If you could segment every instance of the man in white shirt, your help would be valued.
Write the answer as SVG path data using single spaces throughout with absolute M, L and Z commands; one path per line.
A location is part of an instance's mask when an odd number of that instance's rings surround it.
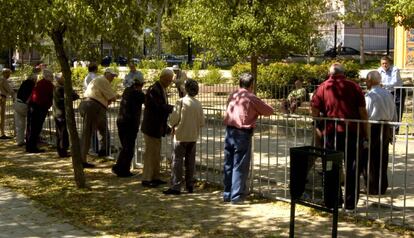
M 97 77 L 98 67 L 96 63 L 91 62 L 88 66 L 88 73 L 84 80 L 83 87 L 83 91 L 85 92 L 87 88 L 89 83 L 95 78 Z
M 394 99 L 397 112 L 397 118 L 399 122 L 401 121 L 403 112 L 404 111 L 405 93 L 404 89 L 398 87 L 403 86 L 403 81 L 401 80 L 400 71 L 396 66 L 392 65 L 392 62 L 390 58 L 386 56 L 381 58 L 381 66 L 378 70 L 381 76 L 381 82 L 382 86 L 392 94 Z
M 368 158 L 363 164 L 363 175 L 368 194 L 384 194 L 388 186 L 387 172 L 388 160 L 389 159 L 388 150 L 389 142 L 392 137 L 392 132 L 390 127 L 388 124 L 376 123 L 371 123 L 369 151 L 365 151 L 364 159 Z M 377 71 L 372 71 L 368 73 L 366 83 L 369 90 L 365 95 L 366 107 L 369 120 L 382 121 L 396 121 L 397 117 L 394 99 L 389 91 L 381 87 L 381 74 Z

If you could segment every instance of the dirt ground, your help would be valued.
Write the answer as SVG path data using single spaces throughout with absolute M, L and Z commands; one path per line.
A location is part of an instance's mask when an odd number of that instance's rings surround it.
M 130 178 L 118 178 L 111 174 L 110 168 L 114 161 L 90 157 L 90 160 L 98 165 L 97 169 L 86 170 L 86 177 L 89 189 L 77 189 L 74 185 L 70 159 L 60 159 L 53 148 L 46 147 L 49 152 L 40 154 L 27 154 L 23 152 L 23 148 L 15 146 L 12 140 L 0 142 L 0 186 L 5 186 L 26 195 L 48 209 L 52 215 L 61 217 L 72 224 L 97 231 L 99 235 L 119 237 L 289 237 L 290 207 L 289 203 L 268 201 L 251 196 L 245 205 L 233 205 L 222 202 L 220 187 L 199 182 L 193 194 L 184 193 L 179 196 L 166 196 L 161 192 L 169 186 L 155 188 L 143 188 L 140 183 L 140 175 Z M 403 231 L 397 228 L 385 229 L 384 225 L 367 222 L 355 222 L 341 215 L 338 233 L 338 237 L 413 237 L 412 233 Z M 295 233 L 296 237 L 331 237 L 331 216 L 322 216 L 309 208 L 300 207 L 297 210 Z M 163 178 L 168 181 L 168 173 Z M 141 170 L 135 170 L 139 175 Z

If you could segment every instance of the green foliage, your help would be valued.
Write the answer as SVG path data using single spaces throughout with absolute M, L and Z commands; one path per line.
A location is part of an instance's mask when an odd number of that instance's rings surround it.
M 150 60 L 144 59 L 140 61 L 139 66 L 140 69 L 163 69 L 167 67 L 167 63 L 163 60 L 158 59 L 152 60 Z
M 199 44 L 204 48 L 212 50 L 223 57 L 237 58 L 241 58 L 255 54 L 255 55 L 270 54 L 280 57 L 288 51 L 303 47 L 305 41 L 311 33 L 315 31 L 316 23 L 311 19 L 315 19 L 314 15 L 323 5 L 324 1 L 320 0 L 303 0 L 293 1 L 289 0 L 271 1 L 226 1 L 194 0 L 186 2 L 185 6 L 180 8 L 177 15 L 179 28 L 181 34 L 191 37 L 193 41 Z
M 259 65 L 258 69 L 257 88 L 257 94 L 269 96 L 274 98 L 278 98 L 287 94 L 281 90 L 285 90 L 287 85 L 292 85 L 298 79 L 303 81 L 304 85 L 319 84 L 327 78 L 327 73 L 330 66 L 333 63 L 339 61 L 326 61 L 321 64 L 317 65 L 304 64 L 300 63 L 274 63 L 267 65 Z M 346 71 L 345 73 L 348 79 L 357 80 L 359 75 L 360 65 L 353 61 L 340 61 L 344 66 Z M 238 84 L 238 76 L 243 73 L 250 72 L 249 67 L 250 65 L 246 63 L 243 64 L 239 63 L 232 67 L 233 82 Z
M 20 66 L 18 70 L 15 71 L 12 75 L 12 77 L 17 77 L 21 80 L 23 80 L 27 78 L 32 72 L 33 71 L 33 67 L 32 66 L 27 64 L 24 64 Z
M 72 83 L 74 88 L 76 88 L 81 89 L 83 86 L 83 82 L 88 73 L 88 69 L 85 67 L 74 67 L 76 68 L 72 68 Z
M 381 19 L 393 25 L 401 25 L 407 29 L 414 28 L 414 4 L 413 0 L 375 0 L 377 8 L 382 10 L 379 15 Z
M 202 62 L 200 61 L 194 61 L 193 64 L 192 69 L 193 75 L 193 79 L 198 80 L 200 79 L 200 70 L 202 67 Z
M 199 81 L 207 85 L 212 85 L 216 84 L 223 83 L 222 78 L 222 76 L 219 69 L 213 66 L 208 66 L 206 75 L 199 78 Z

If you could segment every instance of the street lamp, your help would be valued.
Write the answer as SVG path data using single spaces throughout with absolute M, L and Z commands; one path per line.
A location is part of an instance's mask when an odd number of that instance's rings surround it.
M 150 34 L 153 31 L 149 28 L 145 28 L 144 30 L 143 37 L 143 52 L 145 59 L 147 55 L 146 39 L 146 35 Z

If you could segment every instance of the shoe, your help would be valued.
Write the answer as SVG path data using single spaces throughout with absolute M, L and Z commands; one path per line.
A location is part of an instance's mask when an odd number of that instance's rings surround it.
M 83 168 L 94 168 L 97 167 L 93 164 L 87 162 L 83 162 L 85 163 L 82 163 Z
M 35 149 L 26 149 L 26 152 L 31 153 L 42 153 L 46 151 L 43 149 L 33 148 Z
M 143 187 L 145 187 L 154 188 L 158 186 L 159 185 L 152 183 L 154 182 L 148 181 L 142 181 L 142 183 L 141 183 Z
M 20 143 L 16 143 L 18 144 L 16 145 L 20 147 L 26 145 L 26 143 L 24 142 Z
M 193 187 L 187 187 L 187 192 L 189 193 L 193 193 Z
M 230 198 L 223 198 L 223 202 L 227 203 L 231 201 Z
M 230 204 L 235 205 L 244 205 L 245 203 L 245 201 L 243 200 L 235 200 L 230 202 L 232 203 Z
M 110 156 L 110 155 L 107 151 L 103 150 L 100 150 L 98 153 L 98 157 L 103 157 Z
M 59 153 L 59 157 L 62 158 L 72 157 L 71 156 L 71 154 L 67 152 L 65 153 Z
M 151 183 L 158 185 L 161 185 L 166 184 L 168 183 L 159 179 L 154 179 L 156 180 L 152 180 Z
M 3 136 L 0 136 L 0 139 L 11 139 L 13 138 L 5 135 L 1 135 Z
M 170 189 L 163 191 L 163 194 L 168 195 L 179 195 L 182 193 L 178 190 L 175 190 L 170 188 Z

